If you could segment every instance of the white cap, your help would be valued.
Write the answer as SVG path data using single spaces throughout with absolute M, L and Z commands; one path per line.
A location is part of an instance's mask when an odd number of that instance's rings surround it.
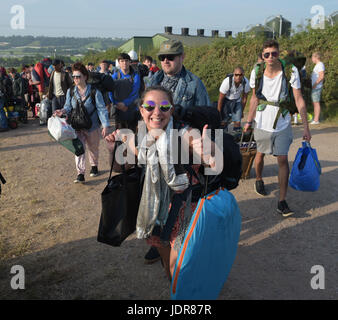
M 115 67 L 119 69 L 120 69 L 120 66 L 117 58 L 115 62 Z
M 136 52 L 133 50 L 131 50 L 128 54 L 130 57 L 132 61 L 134 61 L 138 60 L 138 56 Z

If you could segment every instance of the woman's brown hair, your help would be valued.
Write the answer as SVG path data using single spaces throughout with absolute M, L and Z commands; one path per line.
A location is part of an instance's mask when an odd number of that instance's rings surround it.
M 87 79 L 88 80 L 89 73 L 85 66 L 85 64 L 84 66 L 81 62 L 77 62 L 72 65 L 72 71 L 78 71 L 82 73 Z

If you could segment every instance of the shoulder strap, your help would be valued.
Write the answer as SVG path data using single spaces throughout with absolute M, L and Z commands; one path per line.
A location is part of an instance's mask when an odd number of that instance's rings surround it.
M 255 66 L 255 71 L 256 75 L 255 82 L 255 86 L 256 92 L 259 87 L 259 85 L 264 74 L 265 66 L 266 65 L 262 62 L 263 63 L 257 63 Z
M 91 85 L 91 90 L 90 94 L 92 101 L 93 104 L 96 109 L 96 88 L 92 86 Z
M 75 86 L 74 85 L 70 87 L 70 97 L 72 100 L 73 95 L 74 97 L 74 92 Z

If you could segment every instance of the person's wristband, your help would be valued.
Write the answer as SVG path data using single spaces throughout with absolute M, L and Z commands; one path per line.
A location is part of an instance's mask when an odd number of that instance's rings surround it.
M 251 121 L 247 121 L 246 124 L 252 125 L 253 122 Z

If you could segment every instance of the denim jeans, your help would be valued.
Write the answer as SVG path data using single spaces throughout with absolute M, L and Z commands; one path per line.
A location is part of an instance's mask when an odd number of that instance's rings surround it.
M 56 97 L 55 95 L 53 95 L 52 102 L 52 110 L 53 114 L 56 110 L 62 109 L 65 103 L 66 99 L 66 98 L 63 94 L 63 96 Z

